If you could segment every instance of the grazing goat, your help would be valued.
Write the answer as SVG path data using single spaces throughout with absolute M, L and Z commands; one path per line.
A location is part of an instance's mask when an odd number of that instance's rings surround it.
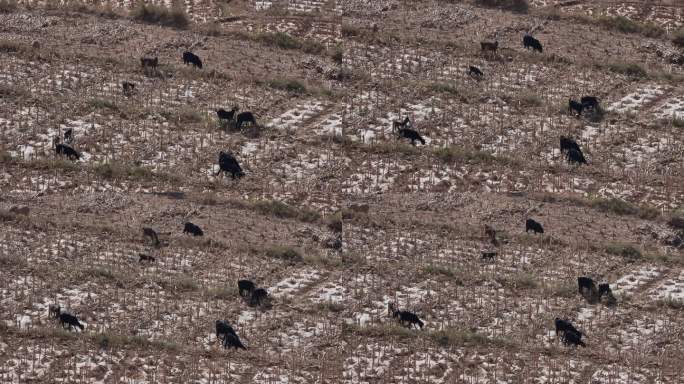
M 496 251 L 482 251 L 481 254 L 481 259 L 484 260 L 492 260 L 496 257 L 497 253 Z
M 596 286 L 594 282 L 591 278 L 587 277 L 578 277 L 577 282 L 578 280 L 578 289 L 580 294 L 585 295 L 585 291 L 587 291 L 590 296 L 590 297 L 594 297 L 596 295 L 597 291 Z
M 530 231 L 531 229 L 534 233 L 538 233 L 543 234 L 544 232 L 543 226 L 538 222 L 532 219 L 527 219 L 526 222 L 526 228 L 525 226 L 526 233 Z
M 239 178 L 244 176 L 244 173 L 237 160 L 232 154 L 221 151 L 219 154 L 219 169 L 215 176 L 218 176 L 221 172 L 230 173 L 233 179 Z
M 58 143 L 55 147 L 56 154 L 65 156 L 70 160 L 79 160 L 81 156 L 80 155 L 79 153 L 70 146 L 66 144 Z
M 73 129 L 71 128 L 69 128 L 65 130 L 64 133 L 63 137 L 64 137 L 63 141 L 66 143 L 71 143 L 73 139 Z
M 155 246 L 159 246 L 160 244 L 156 231 L 151 228 L 147 227 L 142 227 L 143 232 L 143 236 L 145 237 L 149 237 Z
M 613 294 L 611 289 L 608 283 L 602 283 L 604 284 L 599 284 L 598 289 L 598 296 L 600 301 L 605 294 L 606 299 L 605 300 L 605 304 L 608 306 L 613 306 L 617 304 L 617 300 Z
M 190 234 L 194 236 L 203 236 L 203 232 L 201 228 L 198 226 L 190 222 L 185 222 L 184 227 L 183 233 L 186 234 Z
M 48 310 L 48 316 L 55 319 L 59 318 L 59 316 L 61 312 L 61 306 L 56 304 L 50 304 Z
M 581 150 L 576 149 L 572 148 L 567 153 L 567 158 L 569 162 L 574 163 L 583 164 L 587 164 L 587 162 Z
M 492 227 L 486 224 L 485 224 L 484 228 L 484 232 L 485 234 L 489 239 L 492 244 L 492 245 L 496 246 L 500 245 L 496 237 L 496 230 Z
M 245 350 L 247 349 L 241 342 L 239 338 L 236 334 L 226 334 L 224 338 L 223 343 L 224 348 L 234 347 L 237 351 L 238 348 Z
M 425 145 L 425 141 L 420 134 L 416 131 L 412 129 L 408 128 L 403 128 L 398 130 L 398 138 L 405 138 L 410 140 L 412 145 L 416 145 L 415 141 L 420 141 L 422 145 Z
M 64 312 L 60 312 L 59 315 L 59 322 L 62 327 L 68 326 L 68 330 L 72 330 L 73 327 L 77 327 L 81 329 L 82 331 L 84 330 L 84 326 L 80 323 L 77 317 L 68 313 Z
M 392 315 L 393 318 L 398 318 L 401 325 L 408 324 L 409 328 L 416 324 L 421 330 L 423 328 L 424 324 L 417 315 L 411 312 L 407 311 L 402 311 L 395 308 L 394 304 L 390 302 L 388 305 L 388 310 Z
M 585 343 L 581 341 L 582 334 L 581 333 L 570 330 L 569 330 L 564 333 L 564 337 L 563 340 L 566 345 L 572 345 L 586 347 Z
M 191 64 L 196 67 L 200 69 L 202 69 L 202 62 L 200 58 L 192 52 L 187 51 L 183 53 L 182 58 L 185 65 Z
M 216 334 L 217 339 L 221 339 L 221 335 L 225 336 L 230 334 L 235 335 L 236 335 L 235 331 L 234 330 L 226 320 L 216 320 L 215 322 Z
M 397 130 L 403 128 L 405 128 L 412 125 L 410 120 L 408 116 L 406 116 L 403 121 L 399 121 L 395 120 L 393 122 L 393 130 Z
M 484 51 L 489 51 L 496 52 L 498 48 L 498 41 L 491 42 L 487 42 L 485 41 L 480 43 L 481 45 L 481 50 Z
M 231 121 L 235 118 L 235 113 L 238 109 L 239 108 L 235 107 L 229 111 L 227 111 L 223 109 L 219 109 L 216 111 L 218 119 L 220 120 L 224 120 Z
M 250 299 L 250 305 L 254 306 L 255 305 L 261 306 L 263 302 L 267 299 L 268 295 L 266 289 L 262 288 L 258 288 L 254 290 L 253 289 Z
M 140 59 L 142 68 L 156 68 L 158 65 L 158 59 L 157 57 L 151 58 L 146 58 L 144 57 Z
M 566 332 L 570 331 L 581 335 L 581 332 L 576 329 L 571 322 L 566 319 L 561 319 L 557 317 L 556 316 L 555 321 L 556 335 L 558 336 L 562 334 L 565 336 Z
M 252 281 L 248 280 L 238 280 L 238 284 L 239 292 L 240 296 L 245 297 L 249 295 L 254 291 L 256 287 L 254 283 Z
M 567 152 L 568 151 L 572 149 L 578 150 L 579 152 L 580 148 L 576 141 L 571 138 L 566 137 L 561 135 L 560 140 L 560 147 L 561 153 Z
M 582 104 L 584 108 L 588 108 L 593 110 L 597 110 L 599 107 L 599 99 L 593 96 L 585 96 L 581 98 L 581 104 Z
M 542 45 L 539 40 L 535 39 L 535 38 L 528 34 L 526 34 L 523 39 L 523 46 L 527 49 L 531 48 L 535 51 L 542 53 L 543 49 Z
M 139 263 L 141 263 L 145 261 L 151 262 L 155 262 L 156 260 L 156 258 L 150 255 L 139 253 Z
M 122 87 L 123 93 L 125 96 L 129 96 L 133 94 L 135 90 L 135 84 L 130 82 L 125 81 L 121 83 Z
M 234 329 L 230 326 L 228 322 L 224 320 L 216 320 L 215 324 L 216 328 L 216 335 L 217 339 L 221 340 L 221 335 L 223 335 L 223 344 L 224 348 L 233 347 L 237 350 L 239 348 L 246 350 L 246 348 L 241 342 L 239 338 Z
M 468 74 L 478 79 L 481 79 L 484 75 L 483 73 L 478 67 L 474 66 L 469 66 Z
M 254 116 L 251 112 L 247 111 L 248 112 L 243 112 L 238 114 L 237 116 L 236 125 L 236 129 L 240 129 L 244 123 L 249 123 L 256 126 L 257 124 L 256 120 Z
M 581 117 L 584 107 L 583 103 L 578 102 L 575 100 L 569 99 L 568 106 L 568 110 L 577 112 L 577 117 Z
M 598 294 L 599 298 L 603 296 L 604 294 L 607 295 L 612 295 L 612 291 L 608 283 L 602 283 L 598 285 Z

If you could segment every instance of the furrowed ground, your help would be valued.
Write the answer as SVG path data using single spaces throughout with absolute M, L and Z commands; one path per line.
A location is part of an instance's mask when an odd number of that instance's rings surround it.
M 0 383 L 678 383 L 682 375 L 684 284 L 684 85 L 684 14 L 675 2 L 532 1 L 526 14 L 479 6 L 486 1 L 257 0 L 154 2 L 176 12 L 157 23 L 145 22 L 132 1 L 0 1 L 0 347 Z M 618 304 L 589 303 L 576 292 L 578 275 L 610 283 Z M 238 294 L 236 280 L 246 278 L 269 290 L 271 307 L 251 308 Z M 565 346 L 555 335 L 554 317 L 568 318 L 585 333 L 586 348 Z M 217 108 L 253 111 L 260 126 L 236 130 L 217 121 Z M 219 150 L 233 152 L 247 174 L 240 181 L 215 176 Z M 224 350 L 215 336 L 214 320 L 228 319 L 248 350 Z M 84 322 L 84 332 L 69 332 L 48 316 L 48 306 L 57 302 Z M 388 301 L 418 314 L 425 324 L 421 330 L 404 328 L 386 312 Z M 391 122 L 408 116 L 427 144 L 414 146 L 394 135 Z M 603 111 L 578 118 L 568 111 L 568 98 L 599 96 Z M 589 165 L 570 165 L 558 149 L 560 135 L 575 137 Z M 80 161 L 56 157 L 52 138 L 72 129 Z M 497 228 L 501 244 L 493 261 L 482 261 L 481 251 L 494 250 L 482 233 L 485 223 Z M 544 44 L 543 54 L 524 49 L 521 40 L 527 30 Z M 181 54 L 188 49 L 202 57 L 203 70 L 183 65 Z M 544 224 L 544 236 L 524 233 L 525 219 L 531 217 Z M 181 233 L 186 220 L 202 226 L 206 236 L 197 239 Z M 156 228 L 163 246 L 156 249 L 142 236 L 142 227 Z M 159 57 L 158 71 L 141 69 L 140 57 Z M 500 41 L 496 54 L 482 54 L 480 41 Z M 485 72 L 481 81 L 467 75 L 470 64 Z M 122 81 L 136 84 L 133 95 L 122 94 Z M 138 263 L 140 252 L 156 257 L 156 263 Z M 341 235 L 341 250 L 330 246 Z

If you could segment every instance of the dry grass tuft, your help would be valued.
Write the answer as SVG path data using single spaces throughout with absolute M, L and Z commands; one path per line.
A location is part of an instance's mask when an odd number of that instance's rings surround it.
M 18 4 L 16 0 L 0 0 L 0 13 L 10 13 L 15 12 L 18 8 Z
M 640 23 L 623 16 L 600 16 L 595 22 L 607 29 L 618 31 L 624 33 L 636 33 L 641 34 L 647 37 L 659 37 L 665 34 L 665 30 L 657 25 L 650 23 Z
M 319 54 L 326 50 L 325 49 L 324 45 L 314 40 L 300 40 L 286 33 L 282 32 L 271 33 L 267 32 L 268 33 L 262 33 L 256 36 L 256 40 L 265 45 L 282 49 L 295 50 L 301 50 L 306 53 L 313 54 Z
M 154 24 L 181 29 L 187 28 L 190 23 L 190 20 L 182 5 L 173 6 L 171 9 L 161 5 L 147 4 L 141 0 L 130 12 L 130 16 L 135 20 L 147 23 Z
M 631 62 L 615 62 L 608 65 L 608 69 L 613 72 L 635 78 L 647 78 L 647 72 L 640 64 Z
M 266 250 L 266 255 L 270 257 L 283 260 L 292 263 L 302 262 L 304 259 L 300 252 L 292 247 L 284 246 L 274 246 Z
M 642 259 L 643 255 L 640 249 L 635 246 L 630 244 L 620 243 L 610 243 L 605 246 L 605 251 L 610 254 L 622 257 L 628 261 L 633 262 Z
M 252 206 L 259 212 L 266 215 L 271 215 L 280 218 L 290 218 L 305 222 L 314 222 L 320 219 L 320 214 L 314 210 L 296 208 L 282 202 L 274 200 L 260 200 L 252 203 Z
M 529 4 L 527 0 L 475 0 L 475 4 L 479 6 L 493 8 L 497 8 L 509 11 L 520 13 L 527 13 L 529 10 Z
M 680 47 L 684 47 L 684 28 L 681 28 L 672 34 L 672 43 Z

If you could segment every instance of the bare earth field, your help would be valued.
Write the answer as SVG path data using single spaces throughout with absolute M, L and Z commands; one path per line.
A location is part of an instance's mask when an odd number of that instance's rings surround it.
M 684 8 L 675 1 L 532 1 L 526 14 L 479 6 L 482 1 L 320 0 L 148 1 L 178 11 L 183 17 L 162 25 L 141 20 L 134 1 L 0 1 L 0 371 L 0 383 L 541 383 L 683 383 L 684 331 L 684 49 L 672 42 L 684 23 Z M 617 303 L 588 302 L 577 292 L 578 275 L 609 283 Z M 250 279 L 269 292 L 269 305 L 252 307 L 238 295 L 237 279 Z M 585 347 L 566 346 L 555 334 L 555 317 L 570 319 L 584 334 Z M 238 130 L 217 120 L 217 108 L 254 112 L 258 124 Z M 214 333 L 217 318 L 231 323 L 248 350 L 225 350 Z M 242 179 L 217 176 L 219 150 L 233 153 L 246 173 Z M 597 95 L 602 111 L 577 117 L 568 111 L 568 98 Z M 589 164 L 571 165 L 559 149 L 560 135 L 576 138 Z M 426 143 L 414 146 L 394 134 L 392 122 L 408 116 Z M 79 161 L 56 156 L 52 140 L 71 128 Z M 47 313 L 52 303 L 79 317 L 85 330 L 68 331 Z M 425 326 L 411 330 L 387 314 L 388 302 L 417 314 Z M 524 49 L 521 39 L 527 30 L 544 44 L 543 54 Z M 188 49 L 202 58 L 203 69 L 184 65 L 181 56 Z M 544 224 L 544 235 L 524 232 L 527 217 Z M 143 237 L 142 227 L 155 228 L 162 243 L 158 248 Z M 492 246 L 482 231 L 486 223 L 498 230 L 499 246 Z M 187 220 L 203 228 L 203 238 L 181 233 Z M 483 54 L 480 41 L 499 41 L 497 53 Z M 142 57 L 159 57 L 156 71 L 140 67 Z M 485 72 L 481 80 L 466 73 L 471 64 Z M 124 80 L 136 84 L 131 96 L 121 92 Z M 482 260 L 481 251 L 497 251 L 494 260 Z M 139 263 L 139 253 L 152 255 L 157 261 Z

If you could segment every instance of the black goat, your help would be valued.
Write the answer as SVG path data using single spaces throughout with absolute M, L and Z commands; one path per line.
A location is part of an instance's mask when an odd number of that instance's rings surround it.
M 484 260 L 492 260 L 496 257 L 497 253 L 496 251 L 482 251 L 481 254 L 481 259 Z
M 143 232 L 143 236 L 145 237 L 149 237 L 155 246 L 159 246 L 160 242 L 158 238 L 157 232 L 151 228 L 147 227 L 142 227 Z
M 412 145 L 416 145 L 415 141 L 420 141 L 422 145 L 425 145 L 425 141 L 420 134 L 416 131 L 412 129 L 408 128 L 403 128 L 398 130 L 399 139 L 400 138 L 405 138 L 410 140 Z
M 245 297 L 249 295 L 254 291 L 256 287 L 254 283 L 252 281 L 248 280 L 238 280 L 238 284 L 239 292 L 240 296 Z
M 496 230 L 492 227 L 486 224 L 485 223 L 484 230 L 485 236 L 488 237 L 492 245 L 497 246 L 499 245 L 499 243 L 496 236 Z
M 227 321 L 223 320 L 216 320 L 215 324 L 216 328 L 216 335 L 217 339 L 221 340 L 221 334 L 223 337 L 223 344 L 224 348 L 233 347 L 236 349 L 241 348 L 245 350 L 247 349 L 241 342 L 239 338 L 234 329 L 230 325 Z
M 237 160 L 232 154 L 221 151 L 219 154 L 219 169 L 215 176 L 218 176 L 221 172 L 230 173 L 233 179 L 239 178 L 244 176 L 244 173 Z
M 608 283 L 602 283 L 598 285 L 598 292 L 599 298 L 603 296 L 604 294 L 607 295 L 612 295 L 612 291 Z
M 538 233 L 543 234 L 544 232 L 543 226 L 538 222 L 532 219 L 527 219 L 526 221 L 526 225 L 525 227 L 526 233 L 530 231 L 531 229 L 534 233 Z
M 598 297 L 600 301 L 605 294 L 606 300 L 605 298 L 605 303 L 608 307 L 613 306 L 617 304 L 617 300 L 613 294 L 611 289 L 608 283 L 602 283 L 604 284 L 599 284 L 598 289 Z
M 570 330 L 569 330 L 564 333 L 564 337 L 563 340 L 566 345 L 572 345 L 586 347 L 585 343 L 581 341 L 582 334 L 581 333 Z
M 245 350 L 247 349 L 242 343 L 239 338 L 236 334 L 226 334 L 224 338 L 223 343 L 224 348 L 234 347 L 237 351 L 238 348 Z
M 125 81 L 121 83 L 122 87 L 123 93 L 125 96 L 129 96 L 133 94 L 135 90 L 135 84 L 130 82 Z
M 198 226 L 190 222 L 185 222 L 184 227 L 183 233 L 186 234 L 190 234 L 194 236 L 203 236 L 203 232 L 201 228 Z
M 586 277 L 578 277 L 577 282 L 578 280 L 578 289 L 580 294 L 584 295 L 584 292 L 588 290 L 590 295 L 593 297 L 596 293 L 597 291 L 596 286 L 592 278 Z
M 498 48 L 498 41 L 493 41 L 495 42 L 481 42 L 481 50 L 484 51 L 489 51 L 496 52 Z
M 254 290 L 253 290 L 251 295 L 249 304 L 253 306 L 256 305 L 261 306 L 268 297 L 268 294 L 265 288 L 258 288 Z
M 478 67 L 474 66 L 469 66 L 468 74 L 474 77 L 479 79 L 483 77 L 484 75 L 483 73 Z
M 581 104 L 582 104 L 584 108 L 589 108 L 593 110 L 597 110 L 599 107 L 599 99 L 594 96 L 585 96 L 581 98 Z
M 405 128 L 412 125 L 410 120 L 408 116 L 407 116 L 403 119 L 405 120 L 399 121 L 395 120 L 392 122 L 393 128 L 393 130 L 397 130 L 403 128 Z
M 68 326 L 68 329 L 71 330 L 75 327 L 79 328 L 84 331 L 84 326 L 81 324 L 76 316 L 64 312 L 59 314 L 59 322 L 62 327 Z
M 580 331 L 576 329 L 572 323 L 566 319 L 561 319 L 557 317 L 555 319 L 556 336 L 562 335 L 565 336 L 566 332 L 571 331 L 569 332 L 574 332 L 581 335 Z
M 584 108 L 584 106 L 582 103 L 578 102 L 575 100 L 569 99 L 568 106 L 568 110 L 577 112 L 577 117 L 581 116 Z
M 235 331 L 234 330 L 226 320 L 216 320 L 215 322 L 216 334 L 217 339 L 221 339 L 221 335 L 225 336 L 230 334 L 235 335 L 236 335 Z
M 202 62 L 200 58 L 192 52 L 187 51 L 183 53 L 182 58 L 185 65 L 191 64 L 196 67 L 200 69 L 202 69 Z
M 576 149 L 572 148 L 567 153 L 567 160 L 572 163 L 584 164 L 588 164 L 581 150 Z
M 220 120 L 224 120 L 231 121 L 235 118 L 235 113 L 238 109 L 239 108 L 235 107 L 229 111 L 227 111 L 223 109 L 219 109 L 216 111 L 218 119 Z
M 407 311 L 402 311 L 395 308 L 393 303 L 389 302 L 388 305 L 388 310 L 392 315 L 393 318 L 398 318 L 401 325 L 408 324 L 409 327 L 416 325 L 422 329 L 424 324 L 417 315 L 411 312 Z
M 531 48 L 535 51 L 542 53 L 543 49 L 542 45 L 539 40 L 535 39 L 535 38 L 528 34 L 526 34 L 523 39 L 523 46 L 527 49 Z
M 249 123 L 256 126 L 257 124 L 256 120 L 254 116 L 251 112 L 247 111 L 245 112 L 239 113 L 237 116 L 236 125 L 236 129 L 240 129 L 244 123 Z
M 73 129 L 71 128 L 69 128 L 64 131 L 64 140 L 62 140 L 66 143 L 71 143 L 73 139 Z
M 77 151 L 70 146 L 66 144 L 61 143 L 57 143 L 55 147 L 56 154 L 59 155 L 65 156 L 70 160 L 79 160 L 81 156 Z
M 571 138 L 566 137 L 561 135 L 560 140 L 560 147 L 561 153 L 566 152 L 572 149 L 578 150 L 579 152 L 580 148 L 576 141 Z
M 156 258 L 150 255 L 139 253 L 139 263 L 141 263 L 145 261 L 154 262 L 156 261 Z
M 151 58 L 146 58 L 144 57 L 140 59 L 142 68 L 156 68 L 158 65 L 158 59 L 157 57 Z

